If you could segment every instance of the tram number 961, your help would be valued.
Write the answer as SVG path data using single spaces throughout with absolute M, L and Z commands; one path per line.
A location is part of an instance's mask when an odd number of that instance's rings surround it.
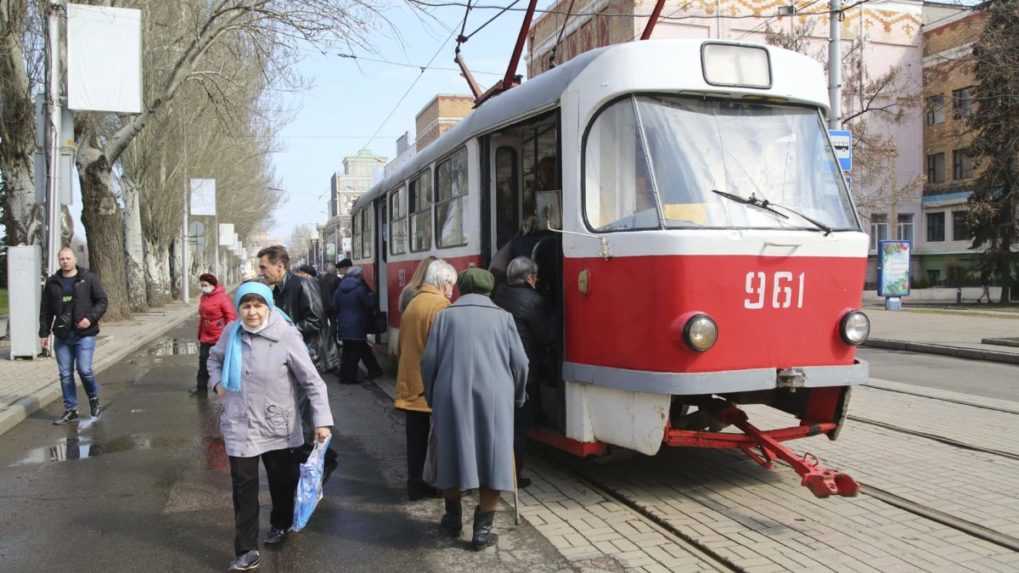
M 801 308 L 803 307 L 805 280 L 805 273 L 800 273 L 796 278 L 792 272 L 782 271 L 774 272 L 769 282 L 767 273 L 758 271 L 751 271 L 746 273 L 745 282 L 745 292 L 747 296 L 744 300 L 744 309 L 757 310 L 769 307 L 775 309 Z

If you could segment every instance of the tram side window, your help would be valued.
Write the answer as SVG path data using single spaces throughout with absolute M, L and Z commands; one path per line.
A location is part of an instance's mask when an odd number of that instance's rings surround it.
M 356 211 L 352 217 L 352 255 L 354 259 L 361 259 L 362 246 L 361 219 L 362 211 Z
M 410 229 L 411 242 L 410 249 L 415 252 L 426 251 L 431 248 L 432 236 L 432 190 L 430 170 L 427 169 L 410 183 L 409 189 Z
M 659 217 L 646 157 L 637 129 L 633 99 L 624 99 L 614 104 L 599 115 L 590 129 L 585 142 L 584 173 L 584 199 L 587 222 L 595 231 L 612 231 L 659 228 Z
M 403 254 L 407 252 L 407 212 L 406 189 L 402 187 L 395 190 L 390 193 L 390 228 L 391 236 L 390 241 L 392 254 Z
M 362 258 L 370 260 L 373 256 L 374 234 L 374 211 L 369 204 L 366 208 L 361 211 L 362 222 L 361 226 L 362 230 Z
M 444 248 L 466 245 L 466 239 L 463 228 L 464 201 L 468 191 L 467 156 L 466 148 L 461 148 L 439 164 L 436 170 L 437 189 L 436 206 L 436 231 L 437 247 Z

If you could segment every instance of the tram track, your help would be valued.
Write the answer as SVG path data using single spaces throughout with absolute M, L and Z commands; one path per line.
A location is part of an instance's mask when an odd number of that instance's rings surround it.
M 869 384 L 861 385 L 869 389 L 923 398 L 948 403 L 966 406 L 1008 414 L 1019 415 L 1019 409 L 1012 409 L 999 407 L 968 401 L 955 399 L 927 394 L 920 392 L 913 392 L 906 390 Z

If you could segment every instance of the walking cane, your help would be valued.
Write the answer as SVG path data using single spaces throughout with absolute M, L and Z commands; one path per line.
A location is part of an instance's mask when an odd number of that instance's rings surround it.
M 515 453 L 514 452 L 513 465 L 514 498 L 515 525 L 520 526 L 519 496 L 519 489 L 517 479 L 517 473 L 516 466 Z

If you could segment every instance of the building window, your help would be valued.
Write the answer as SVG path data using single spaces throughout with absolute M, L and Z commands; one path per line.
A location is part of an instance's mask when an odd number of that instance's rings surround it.
M 928 282 L 931 287 L 936 286 L 940 284 L 941 278 L 940 279 L 941 273 L 940 269 L 927 269 Z
M 945 180 L 945 153 L 937 153 L 927 155 L 927 177 L 928 183 L 943 183 Z
M 926 109 L 926 121 L 927 125 L 941 124 L 945 121 L 944 104 L 944 95 L 927 96 Z
M 878 245 L 878 241 L 887 240 L 888 238 L 888 222 L 886 214 L 870 214 L 870 250 L 876 250 Z
M 968 179 L 974 176 L 974 159 L 969 149 L 959 149 L 953 151 L 953 179 L 957 180 Z
M 973 87 L 969 87 L 952 91 L 953 109 L 953 119 L 962 119 L 967 117 L 972 114 L 973 94 Z
M 968 222 L 968 211 L 964 210 L 952 211 L 952 234 L 953 240 L 957 241 L 970 240 L 972 237 Z
M 408 233 L 407 210 L 406 189 L 402 187 L 391 192 L 389 208 L 390 216 L 390 244 L 391 253 L 395 255 L 406 253 L 408 244 Z
M 463 228 L 464 201 L 468 191 L 467 154 L 466 148 L 461 148 L 437 166 L 436 171 L 436 187 L 437 195 L 435 203 L 436 221 L 435 234 L 438 247 L 443 248 L 466 245 L 466 239 Z
M 939 242 L 945 240 L 945 212 L 939 212 L 937 213 L 928 213 L 926 217 L 927 228 L 926 229 L 926 240 L 929 242 Z
M 411 251 L 417 252 L 430 250 L 432 242 L 432 183 L 430 170 L 427 169 L 421 173 L 410 183 L 409 192 L 410 225 Z
M 897 221 L 896 236 L 897 240 L 914 242 L 913 236 L 914 216 L 911 212 L 907 214 L 897 214 Z

